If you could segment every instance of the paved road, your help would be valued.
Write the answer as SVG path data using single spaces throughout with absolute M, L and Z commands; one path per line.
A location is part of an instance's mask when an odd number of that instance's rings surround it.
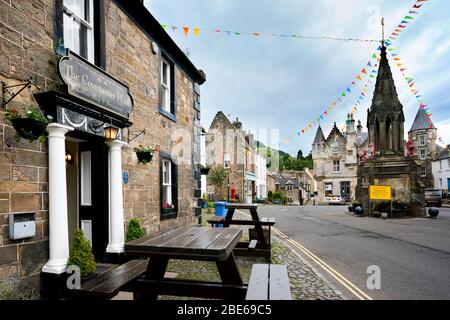
M 260 216 L 272 216 L 277 218 L 276 227 L 286 235 L 305 247 L 354 284 L 373 299 L 450 299 L 450 208 L 441 208 L 438 219 L 421 218 L 417 219 L 381 219 L 356 217 L 349 213 L 346 207 L 310 206 L 301 207 L 259 206 Z M 366 285 L 368 276 L 367 268 L 372 265 L 380 266 L 381 273 L 381 290 L 369 290 Z M 312 260 L 307 259 L 349 298 L 356 299 L 355 295 Z

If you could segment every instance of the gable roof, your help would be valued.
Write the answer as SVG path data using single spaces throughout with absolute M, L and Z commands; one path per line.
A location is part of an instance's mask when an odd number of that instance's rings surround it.
M 437 156 L 433 161 L 437 161 L 445 159 L 449 159 L 450 157 L 450 145 L 447 145 Z
M 420 130 L 436 129 L 430 118 L 426 115 L 426 112 L 424 108 L 419 108 L 419 109 L 416 115 L 413 123 L 409 132 Z

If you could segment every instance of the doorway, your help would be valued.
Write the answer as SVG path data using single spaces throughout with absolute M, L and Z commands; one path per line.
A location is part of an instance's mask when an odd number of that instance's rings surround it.
M 75 230 L 80 228 L 83 232 L 85 237 L 90 243 L 92 247 L 94 256 L 97 262 L 102 262 L 106 261 L 106 248 L 109 242 L 109 201 L 108 156 L 108 149 L 102 138 L 92 137 L 81 139 L 69 138 L 66 142 L 66 166 L 69 221 L 69 238 L 70 248 L 73 248 L 73 239 Z M 70 156 L 71 161 L 67 160 Z
M 342 182 L 341 183 L 341 197 L 347 202 L 351 201 L 350 200 L 350 181 L 344 181 Z

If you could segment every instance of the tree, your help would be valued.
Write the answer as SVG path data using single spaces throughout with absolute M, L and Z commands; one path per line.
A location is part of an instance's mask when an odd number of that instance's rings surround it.
M 214 185 L 217 191 L 218 188 L 219 194 L 219 199 L 222 200 L 222 187 L 223 183 L 227 177 L 227 175 L 226 171 L 223 167 L 219 166 L 214 166 L 216 167 L 211 168 L 208 176 L 208 182 L 213 185 Z
M 297 154 L 297 160 L 303 159 L 304 157 L 303 158 L 303 153 L 301 149 L 300 148 Z

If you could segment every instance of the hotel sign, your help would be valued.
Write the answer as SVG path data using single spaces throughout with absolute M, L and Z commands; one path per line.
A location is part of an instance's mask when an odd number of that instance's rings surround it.
M 68 49 L 67 55 L 61 58 L 59 64 L 59 71 L 62 78 L 68 89 L 68 93 L 73 96 L 77 97 L 102 109 L 113 113 L 128 119 L 133 107 L 133 101 L 129 91 L 128 87 L 112 77 L 105 72 L 69 50 Z

